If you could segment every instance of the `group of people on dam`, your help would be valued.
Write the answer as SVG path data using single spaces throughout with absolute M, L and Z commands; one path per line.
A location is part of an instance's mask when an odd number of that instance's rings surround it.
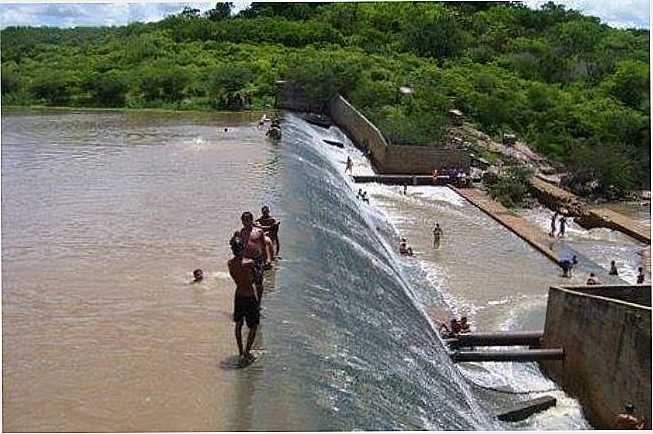
M 433 249 L 440 249 L 441 240 L 443 235 L 443 231 L 438 222 L 436 222 L 433 231 Z M 399 246 L 399 253 L 403 256 L 415 256 L 412 247 L 407 244 L 407 239 L 402 237 Z
M 260 311 L 263 289 L 264 271 L 272 268 L 272 261 L 279 256 L 280 246 L 278 234 L 280 220 L 271 215 L 269 206 L 265 205 L 261 210 L 261 216 L 255 220 L 253 214 L 248 211 L 243 212 L 241 216 L 242 228 L 234 232 L 229 242 L 233 257 L 227 263 L 229 273 L 236 286 L 234 302 L 233 320 L 235 324 L 235 336 L 240 358 L 239 365 L 244 365 L 253 361 L 252 348 L 260 320 Z M 204 278 L 202 269 L 195 269 L 193 273 L 194 280 L 190 283 L 201 283 Z M 242 329 L 245 323 L 249 330 L 246 342 L 243 346 Z
M 274 140 L 278 140 L 281 139 L 281 130 L 280 119 L 278 115 L 272 119 L 268 118 L 266 114 L 264 114 L 259 121 L 258 126 L 261 127 L 269 122 L 270 125 L 266 133 L 266 136 Z

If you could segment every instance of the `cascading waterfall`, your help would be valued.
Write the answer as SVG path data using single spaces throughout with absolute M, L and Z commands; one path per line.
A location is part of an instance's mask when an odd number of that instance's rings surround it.
M 275 274 L 273 291 L 265 302 L 265 348 L 275 356 L 266 358 L 266 398 L 301 385 L 303 400 L 317 405 L 311 430 L 329 430 L 496 429 L 497 423 L 476 401 L 464 380 L 451 362 L 429 319 L 419 307 L 412 289 L 393 257 L 392 249 L 385 240 L 392 227 L 384 218 L 355 198 L 354 186 L 335 165 L 321 139 L 326 136 L 291 114 L 284 124 L 284 136 L 278 152 L 286 153 L 279 178 L 284 184 L 275 207 L 283 211 L 282 221 L 283 258 Z M 292 372 L 285 371 L 283 366 L 292 366 Z

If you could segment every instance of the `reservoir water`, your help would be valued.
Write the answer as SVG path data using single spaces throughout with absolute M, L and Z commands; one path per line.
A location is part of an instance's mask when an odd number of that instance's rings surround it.
M 552 263 L 446 188 L 415 187 L 404 197 L 397 188 L 369 184 L 370 206 L 355 199 L 356 186 L 343 172 L 347 154 L 354 155 L 358 170 L 367 164 L 341 131 L 310 126 L 295 115 L 284 114 L 283 139 L 277 145 L 266 141 L 255 114 L 141 113 L 24 111 L 2 113 L 3 422 L 5 431 L 36 431 L 421 430 L 588 429 L 577 402 L 560 391 L 531 364 L 452 364 L 432 326 L 450 313 L 467 314 L 479 330 L 537 329 L 543 327 L 547 286 L 563 281 Z M 263 356 L 247 369 L 236 369 L 232 322 L 233 287 L 227 275 L 228 239 L 244 210 L 258 211 L 265 202 L 281 220 L 281 258 L 266 278 L 262 325 L 256 345 Z M 560 399 L 557 407 L 514 426 L 493 419 L 494 409 L 544 390 Z M 432 250 L 430 230 L 436 219 L 446 231 L 441 250 Z M 408 238 L 418 256 L 408 260 L 395 251 L 400 235 Z M 189 285 L 193 268 L 204 268 L 207 282 Z M 345 141 L 345 150 L 327 146 L 324 137 Z M 619 239 L 624 258 L 630 254 L 631 240 Z

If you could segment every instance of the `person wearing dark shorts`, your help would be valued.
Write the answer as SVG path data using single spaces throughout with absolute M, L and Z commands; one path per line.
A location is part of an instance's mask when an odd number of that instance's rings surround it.
M 228 261 L 228 267 L 230 275 L 236 284 L 233 319 L 235 323 L 235 335 L 239 353 L 241 366 L 253 360 L 251 350 L 256 334 L 257 329 L 260 319 L 260 308 L 259 297 L 254 287 L 255 271 L 255 263 L 252 259 L 246 258 L 243 255 L 245 248 L 245 243 L 240 237 L 233 237 L 230 242 L 231 247 L 234 257 Z M 242 333 L 242 328 L 245 321 L 249 330 L 246 346 L 243 350 Z
M 236 294 L 234 302 L 234 307 L 233 320 L 237 323 L 242 323 L 243 319 L 246 321 L 247 327 L 251 329 L 259 324 L 260 320 L 260 312 L 258 300 L 254 296 L 246 297 L 240 297 Z

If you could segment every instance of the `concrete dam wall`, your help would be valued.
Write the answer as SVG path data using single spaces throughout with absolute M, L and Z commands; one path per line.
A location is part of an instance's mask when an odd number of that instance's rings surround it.
M 646 429 L 651 429 L 651 289 L 648 284 L 634 286 L 592 287 L 551 287 L 549 291 L 544 336 L 542 342 L 545 348 L 564 347 L 565 356 L 564 361 L 544 361 L 540 363 L 545 373 L 562 386 L 567 393 L 579 399 L 589 420 L 597 429 L 611 429 L 615 415 L 621 413 L 626 402 L 635 405 L 639 414 L 647 419 Z

